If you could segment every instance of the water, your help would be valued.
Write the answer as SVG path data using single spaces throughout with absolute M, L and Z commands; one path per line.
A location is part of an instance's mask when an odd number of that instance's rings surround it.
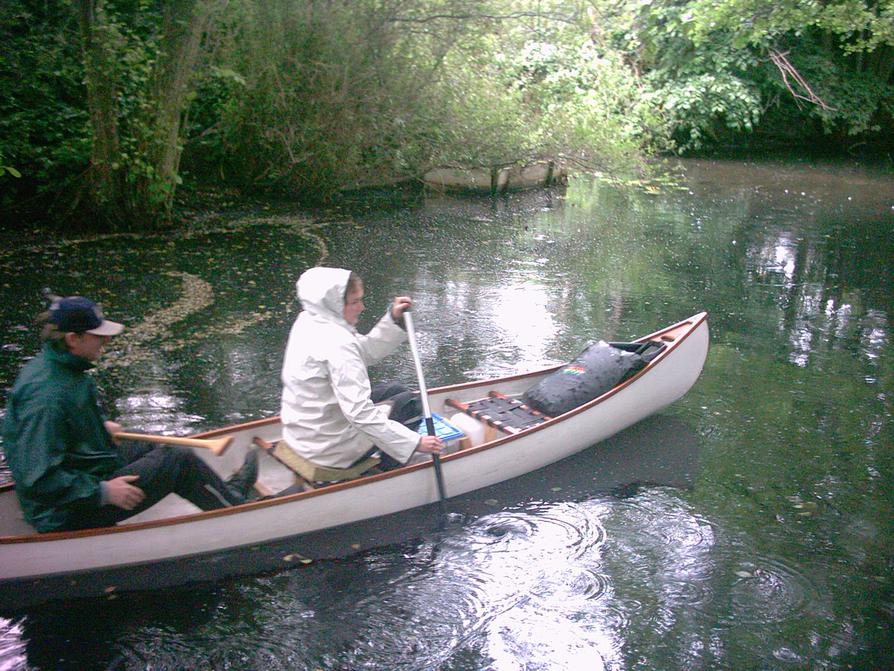
M 886 669 L 894 666 L 894 524 L 891 321 L 894 310 L 894 181 L 889 173 L 843 166 L 782 163 L 688 162 L 678 186 L 632 188 L 576 179 L 566 190 L 486 198 L 427 197 L 397 202 L 375 199 L 319 217 L 270 207 L 176 236 L 110 237 L 49 243 L 42 237 L 6 236 L 0 255 L 0 279 L 7 299 L 0 308 L 0 385 L 5 390 L 35 346 L 28 319 L 41 308 L 40 287 L 101 298 L 109 315 L 129 324 L 99 374 L 107 410 L 131 429 L 187 433 L 277 412 L 279 361 L 295 311 L 293 279 L 317 259 L 358 270 L 366 279 L 369 309 L 360 326 L 368 329 L 395 293 L 413 294 L 419 343 L 428 387 L 524 370 L 572 358 L 591 338 L 625 340 L 707 309 L 713 342 L 703 376 L 688 395 L 669 409 L 590 450 L 542 471 L 450 502 L 450 519 L 442 531 L 408 525 L 404 541 L 344 559 L 188 588 L 55 604 L 3 615 L 0 626 L 0 669 L 500 669 Z M 403 351 L 372 371 L 374 379 L 414 380 L 410 355 Z

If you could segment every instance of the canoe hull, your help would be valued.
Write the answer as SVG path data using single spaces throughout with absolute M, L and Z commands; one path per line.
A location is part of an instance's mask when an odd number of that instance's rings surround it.
M 560 162 L 552 161 L 536 161 L 529 164 L 517 164 L 502 166 L 457 168 L 459 167 L 442 167 L 434 168 L 425 173 L 422 179 L 425 184 L 433 189 L 447 191 L 466 191 L 496 194 L 505 192 L 547 187 L 567 183 L 568 173 L 566 166 Z
M 260 501 L 224 510 L 187 514 L 172 519 L 140 521 L 107 529 L 36 535 L 0 536 L 0 604 L 15 607 L 52 598 L 98 595 L 111 591 L 161 587 L 284 565 L 283 556 L 296 562 L 348 554 L 370 546 L 367 539 L 380 535 L 396 515 L 401 512 L 399 526 L 434 521 L 438 493 L 430 461 L 395 471 L 291 496 Z M 663 331 L 676 335 L 666 351 L 637 376 L 584 406 L 520 434 L 510 435 L 444 456 L 441 461 L 448 496 L 454 497 L 532 472 L 576 453 L 659 411 L 686 393 L 699 377 L 708 349 L 707 315 L 702 313 Z M 536 373 L 429 390 L 433 411 L 444 414 L 446 397 L 467 401 L 484 396 L 492 387 L 510 395 L 520 393 L 554 368 Z M 224 473 L 239 464 L 254 435 L 273 441 L 279 437 L 279 422 L 274 418 L 205 433 L 206 437 L 233 433 L 234 442 L 224 457 L 201 456 Z M 283 475 L 266 455 L 262 461 L 262 474 Z M 7 508 L 15 493 L 6 491 L 0 503 Z

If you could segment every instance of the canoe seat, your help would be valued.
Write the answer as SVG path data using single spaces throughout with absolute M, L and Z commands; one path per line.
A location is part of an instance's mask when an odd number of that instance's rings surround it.
M 382 461 L 379 457 L 369 457 L 348 468 L 338 468 L 319 465 L 312 462 L 297 454 L 282 441 L 271 443 L 258 437 L 254 437 L 253 442 L 295 473 L 301 485 L 308 489 L 312 489 L 317 486 L 355 479 L 366 473 L 376 466 Z
M 452 399 L 445 399 L 446 404 L 471 416 L 504 433 L 513 434 L 544 422 L 552 418 L 531 408 L 518 399 L 509 397 L 497 391 L 490 391 L 487 397 L 475 401 L 463 402 Z

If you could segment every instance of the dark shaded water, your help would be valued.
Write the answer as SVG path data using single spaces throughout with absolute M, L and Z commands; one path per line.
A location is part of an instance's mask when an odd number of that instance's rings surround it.
M 39 288 L 101 297 L 110 314 L 131 327 L 99 372 L 109 412 L 131 429 L 185 433 L 277 412 L 281 353 L 295 309 L 292 284 L 300 272 L 320 259 L 358 270 L 367 280 L 367 328 L 395 293 L 412 293 L 428 386 L 528 369 L 572 357 L 590 338 L 627 339 L 705 309 L 711 314 L 712 348 L 702 378 L 688 395 L 665 412 L 549 469 L 451 502 L 447 528 L 360 555 L 271 574 L 176 590 L 46 606 L 0 619 L 0 669 L 828 669 L 886 669 L 894 665 L 894 459 L 891 421 L 894 234 L 894 179 L 889 175 L 840 166 L 689 162 L 680 187 L 630 188 L 577 180 L 564 192 L 518 194 L 501 199 L 433 197 L 400 205 L 372 201 L 308 228 L 300 216 L 268 211 L 179 237 L 110 237 L 53 244 L 8 236 L 0 254 L 0 279 L 7 299 L 0 308 L 0 382 L 5 393 L 22 361 L 37 347 L 27 321 L 40 309 Z M 402 351 L 373 375 L 413 381 L 411 357 Z

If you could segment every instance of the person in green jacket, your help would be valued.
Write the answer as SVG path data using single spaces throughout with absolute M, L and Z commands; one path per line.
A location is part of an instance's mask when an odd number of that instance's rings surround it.
M 41 352 L 23 367 L 10 393 L 3 428 L 4 452 L 15 482 L 15 489 L 26 520 L 40 532 L 47 532 L 109 526 L 145 510 L 173 491 L 206 511 L 246 502 L 257 475 L 257 452 L 251 451 L 241 469 L 226 482 L 186 447 L 124 442 L 118 446 L 111 434 L 121 430 L 120 424 L 105 420 L 98 404 L 96 384 L 88 372 L 95 364 L 108 340 L 123 331 L 123 325 L 105 319 L 96 304 L 84 297 L 74 296 L 56 299 L 48 311 L 41 316 L 43 346 Z

